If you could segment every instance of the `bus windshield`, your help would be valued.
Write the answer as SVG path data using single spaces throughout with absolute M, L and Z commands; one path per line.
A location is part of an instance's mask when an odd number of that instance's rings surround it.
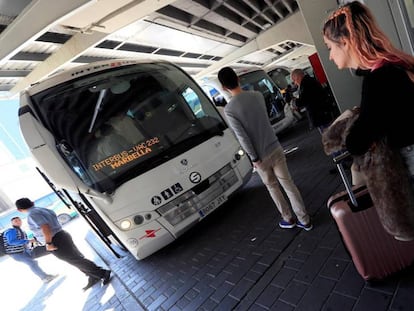
M 46 128 L 55 136 L 57 148 L 70 167 L 85 184 L 98 191 L 110 193 L 123 183 L 159 165 L 216 135 L 222 135 L 226 126 L 219 114 L 207 97 L 200 89 L 185 73 L 168 63 L 145 63 L 112 68 L 93 75 L 88 75 L 57 85 L 32 96 L 34 107 Z

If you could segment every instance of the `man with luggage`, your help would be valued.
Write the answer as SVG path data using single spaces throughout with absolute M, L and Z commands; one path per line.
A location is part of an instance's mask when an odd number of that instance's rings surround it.
M 223 67 L 218 74 L 218 78 L 223 88 L 231 93 L 232 97 L 225 107 L 224 111 L 229 125 L 232 129 L 237 137 L 240 143 L 250 158 L 260 177 L 267 188 L 280 213 L 282 218 L 278 225 L 282 228 L 289 228 L 300 227 L 307 231 L 313 228 L 310 217 L 306 211 L 302 197 L 291 176 L 288 169 L 283 149 L 270 123 L 267 112 L 265 101 L 262 94 L 257 91 L 243 91 L 240 86 L 238 77 L 232 68 L 228 67 Z M 283 187 L 291 204 L 289 205 L 280 189 L 281 185 Z
M 38 260 L 33 259 L 31 255 L 29 245 L 32 243 L 36 243 L 36 239 L 28 239 L 26 232 L 21 229 L 22 221 L 20 217 L 13 217 L 11 220 L 12 228 L 7 229 L 4 233 L 2 243 L 4 243 L 5 251 L 10 257 L 16 261 L 27 265 L 33 273 L 41 279 L 44 283 L 48 283 L 57 277 L 57 275 L 48 274 L 42 270 L 37 261 Z
M 27 198 L 21 198 L 16 201 L 15 205 L 20 212 L 29 213 L 27 218 L 29 227 L 38 237 L 42 236 L 46 244 L 46 249 L 58 258 L 76 267 L 88 276 L 88 283 L 83 289 L 85 291 L 102 280 L 104 286 L 110 282 L 111 274 L 111 270 L 106 270 L 98 266 L 93 262 L 85 258 L 83 254 L 78 249 L 74 243 L 70 234 L 62 229 L 55 212 L 52 210 L 35 206 L 31 200 Z
M 328 95 L 328 93 L 316 79 L 308 75 L 301 69 L 294 69 L 291 73 L 291 79 L 298 88 L 299 97 L 295 99 L 295 105 L 300 108 L 305 107 L 309 120 L 311 129 L 317 127 L 320 133 L 333 122 L 335 116 L 333 110 L 334 106 Z

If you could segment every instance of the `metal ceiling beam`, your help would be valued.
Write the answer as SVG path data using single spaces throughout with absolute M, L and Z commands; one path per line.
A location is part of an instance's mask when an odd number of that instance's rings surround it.
M 47 31 L 47 29 L 57 23 L 63 17 L 72 14 L 92 1 L 93 0 L 75 0 L 67 1 L 45 0 L 40 0 L 36 1 L 32 1 L 4 31 L 0 35 L 0 64 L 5 62 L 31 42 L 33 41 L 43 33 Z
M 288 10 L 291 14 L 293 11 L 293 9 L 290 3 L 289 3 L 285 0 L 283 0 L 281 1 Z
M 11 90 L 14 85 L 13 85 L 4 84 L 0 85 L 0 92 L 9 91 Z
M 97 7 L 94 12 L 93 7 L 89 7 L 81 12 L 81 18 L 73 16 L 72 19 L 65 20 L 66 25 L 70 22 L 80 22 L 88 24 L 81 24 L 79 28 L 85 30 L 72 36 L 65 44 L 48 58 L 40 64 L 26 77 L 20 80 L 11 91 L 12 95 L 16 93 L 56 71 L 67 63 L 78 57 L 88 49 L 100 43 L 110 34 L 151 13 L 175 1 L 176 0 L 160 0 L 156 1 L 150 0 L 141 0 L 129 1 L 126 5 L 124 1 L 101 0 L 96 3 Z M 123 4 L 123 7 L 118 7 L 115 11 L 112 7 L 116 4 Z M 91 17 L 97 19 L 92 22 Z M 112 8 L 108 13 L 108 7 Z M 45 9 L 44 12 L 49 11 Z
M 238 15 L 243 19 L 242 25 L 247 23 L 248 22 L 263 30 L 264 29 L 263 25 L 255 21 L 248 11 L 247 11 L 238 3 L 234 1 L 228 1 L 220 0 L 223 6 L 224 6 Z
M 186 13 L 192 15 L 191 19 L 188 23 L 190 28 L 196 28 L 201 25 L 208 27 L 208 25 L 205 21 L 211 23 L 211 27 L 216 26 L 222 27 L 222 32 L 225 37 L 234 32 L 239 35 L 248 38 L 254 37 L 257 33 L 247 28 L 242 26 L 242 18 L 238 11 L 232 10 L 234 16 L 229 16 L 218 14 L 219 9 L 222 5 L 225 6 L 222 0 L 216 2 L 212 3 L 211 7 L 204 6 L 208 3 L 203 4 L 195 2 L 190 5 L 188 5 Z M 173 5 L 176 10 L 181 10 L 180 8 L 176 8 L 177 3 L 176 3 L 169 7 L 171 8 L 166 8 L 157 12 L 174 19 L 179 19 L 173 15 L 174 10 L 170 10 Z M 237 16 L 241 20 L 235 21 L 234 17 Z M 209 30 L 215 32 L 213 28 Z
M 23 77 L 27 76 L 30 72 L 30 70 L 0 70 L 0 78 L 14 78 Z
M 264 19 L 269 23 L 272 25 L 274 24 L 274 21 L 262 11 L 250 0 L 243 0 L 244 4 L 245 3 L 253 10 Z
M 244 45 L 243 47 L 239 48 L 232 53 L 224 57 L 219 61 L 199 72 L 196 76 L 196 78 L 201 78 L 210 74 L 231 63 L 239 60 L 243 57 L 254 52 L 264 50 L 269 48 L 276 44 L 287 40 L 300 42 L 301 43 L 311 45 L 315 45 L 303 18 L 300 12 L 296 12 L 259 35 L 253 40 Z M 292 37 L 292 34 L 297 34 L 297 37 Z
M 269 7 L 271 8 L 276 15 L 279 15 L 277 16 L 281 19 L 283 18 L 283 14 L 274 6 L 270 0 L 265 0 L 265 2 L 268 6 Z

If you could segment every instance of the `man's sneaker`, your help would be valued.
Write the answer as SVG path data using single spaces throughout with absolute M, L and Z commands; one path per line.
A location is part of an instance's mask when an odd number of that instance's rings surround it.
M 47 276 L 42 279 L 42 280 L 44 283 L 48 283 L 55 279 L 58 275 L 47 275 Z
M 290 229 L 295 227 L 296 226 L 295 222 L 291 221 L 286 221 L 282 219 L 279 223 L 279 227 L 285 229 Z
M 296 226 L 303 229 L 307 231 L 310 231 L 313 227 L 312 223 L 310 222 L 307 224 L 302 224 L 301 222 L 297 221 Z
M 107 285 L 111 280 L 111 272 L 110 270 L 106 270 L 102 279 L 103 281 L 103 285 Z

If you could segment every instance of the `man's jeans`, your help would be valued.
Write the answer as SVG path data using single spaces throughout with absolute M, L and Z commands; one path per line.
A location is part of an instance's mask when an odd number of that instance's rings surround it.
M 37 275 L 39 278 L 44 279 L 47 275 L 40 267 L 38 264 L 37 260 L 33 259 L 30 255 L 30 254 L 27 250 L 25 252 L 9 254 L 13 259 L 19 262 L 21 262 L 25 264 L 31 269 L 33 273 Z

